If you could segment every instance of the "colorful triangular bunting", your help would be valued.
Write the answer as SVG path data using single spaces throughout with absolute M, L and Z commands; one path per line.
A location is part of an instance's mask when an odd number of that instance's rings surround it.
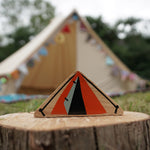
M 75 19 L 77 21 L 79 18 L 77 14 L 75 12 L 72 17 L 74 21 Z
M 62 30 L 63 33 L 70 33 L 71 32 L 69 26 L 67 25 L 66 24 Z
M 81 31 L 86 31 L 87 30 L 86 27 L 83 22 L 80 22 L 80 27 Z
M 114 65 L 114 62 L 111 57 L 107 56 L 106 59 L 106 64 L 110 66 Z
M 48 51 L 47 51 L 46 47 L 43 46 L 43 48 L 42 46 L 38 53 L 40 55 L 44 56 L 48 55 Z

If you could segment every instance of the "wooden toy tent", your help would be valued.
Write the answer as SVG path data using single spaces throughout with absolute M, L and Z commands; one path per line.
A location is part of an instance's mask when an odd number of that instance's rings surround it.
M 68 78 L 50 95 L 45 101 L 35 112 L 35 117 L 44 117 L 63 116 L 86 115 L 121 115 L 123 114 L 123 110 L 108 96 L 92 83 L 86 76 L 81 73 L 77 71 L 76 73 L 72 75 Z
M 1 89 L 1 94 L 5 94 L 14 92 L 18 91 L 24 93 L 36 94 L 34 93 L 43 94 L 41 93 L 47 94 L 56 89 L 61 82 L 68 76 L 73 72 L 77 70 L 81 71 L 87 76 L 92 79 L 94 83 L 104 91 L 108 93 L 115 93 L 128 91 L 135 90 L 138 84 L 142 82 L 143 80 L 129 70 L 96 34 L 90 26 L 85 19 L 81 18 L 79 14 L 75 10 L 66 17 L 55 17 L 45 29 L 39 33 L 36 37 L 23 47 L 16 52 L 10 56 L 0 64 L 0 76 L 9 78 L 8 83 L 4 83 Z

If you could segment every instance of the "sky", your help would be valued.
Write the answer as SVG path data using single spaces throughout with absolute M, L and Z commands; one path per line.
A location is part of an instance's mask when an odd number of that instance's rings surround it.
M 150 18 L 150 0 L 46 0 L 50 2 L 51 2 L 52 5 L 56 7 L 56 14 L 65 14 L 69 13 L 73 8 L 77 9 L 80 14 L 84 16 L 88 15 L 91 16 L 97 17 L 98 16 L 102 16 L 104 20 L 105 21 L 111 24 L 112 24 L 116 21 L 121 18 L 123 19 L 126 18 L 131 17 L 131 16 L 149 20 Z
M 103 20 L 111 25 L 114 25 L 118 19 L 124 19 L 132 16 L 133 17 L 141 18 L 143 19 L 150 20 L 150 0 L 45 0 L 49 2 L 55 7 L 56 11 L 56 15 L 66 15 L 74 9 L 76 9 L 82 17 L 83 16 L 94 16 L 92 17 L 102 16 Z M 0 18 L 0 33 L 3 34 L 11 32 L 12 28 L 8 28 L 5 31 L 6 27 L 1 25 L 4 18 Z M 143 29 L 144 24 L 142 24 L 137 28 L 145 34 L 146 33 L 150 34 L 150 26 L 148 30 L 149 31 L 148 33 L 146 28 L 145 32 Z M 24 18 L 24 23 L 25 23 L 28 17 L 26 15 Z

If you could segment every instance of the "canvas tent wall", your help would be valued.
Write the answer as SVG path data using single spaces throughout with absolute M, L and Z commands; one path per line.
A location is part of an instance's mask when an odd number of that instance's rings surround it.
M 86 20 L 82 19 L 76 11 L 72 11 L 67 17 L 61 17 L 59 16 L 53 19 L 51 23 L 40 33 L 31 41 L 22 48 L 2 62 L 0 65 L 0 75 L 4 76 L 8 74 L 15 74 L 16 70 L 19 70 L 19 77 L 11 78 L 9 80 L 5 85 L 5 87 L 9 84 L 10 89 L 7 88 L 2 87 L 1 94 L 19 91 L 25 93 L 49 93 L 55 89 L 56 89 L 59 84 L 73 72 L 77 70 L 81 71 L 92 80 L 103 90 L 108 93 L 121 92 L 135 90 L 138 84 L 143 80 L 136 75 L 136 80 L 121 80 L 121 75 L 112 75 L 113 69 L 115 67 L 119 68 L 119 72 L 123 72 L 127 74 L 124 78 L 128 78 L 132 73 L 113 53 L 96 34 L 89 25 Z M 34 55 L 38 53 L 41 47 L 44 47 L 47 51 L 46 56 L 39 56 L 41 61 L 34 61 L 34 67 L 29 67 L 25 74 L 21 72 L 18 68 L 23 65 L 27 63 Z M 67 27 L 67 31 L 63 29 Z M 107 63 L 107 58 L 110 60 Z

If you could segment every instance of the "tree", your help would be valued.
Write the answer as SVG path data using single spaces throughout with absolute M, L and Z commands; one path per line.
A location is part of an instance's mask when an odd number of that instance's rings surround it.
M 150 36 L 146 36 L 142 33 L 137 30 L 137 24 L 143 20 L 136 18 L 132 17 L 124 20 L 118 20 L 114 26 L 112 27 L 103 21 L 101 17 L 96 18 L 88 17 L 87 18 L 87 19 L 95 31 L 104 41 L 113 51 L 129 68 L 142 77 L 146 79 L 150 79 L 150 72 L 149 68 L 150 64 Z
M 146 79 L 150 79 L 150 73 L 149 69 L 150 63 L 150 44 L 148 41 L 150 38 L 150 37 L 147 37 L 142 33 L 137 30 L 137 24 L 143 21 L 142 20 L 142 19 L 133 18 L 129 18 L 127 19 L 118 21 L 115 26 L 117 30 L 118 36 L 121 32 L 122 33 L 125 35 L 123 39 L 121 39 L 115 43 L 113 49 L 114 51 L 129 68 L 138 74 L 142 77 Z M 122 30 L 119 30 L 118 28 L 122 23 L 123 27 Z M 128 26 L 128 30 L 127 28 Z
M 112 27 L 110 27 L 110 25 L 103 21 L 102 17 L 100 16 L 96 18 L 93 18 L 89 16 L 86 17 L 88 21 L 94 30 L 105 42 L 107 44 L 111 47 L 112 47 L 113 42 L 117 40 L 118 39 L 116 29 Z
M 1 16 L 6 18 L 5 20 L 5 24 L 3 25 L 6 25 L 13 29 L 14 30 L 19 27 L 21 27 L 27 25 L 33 29 L 36 33 L 42 30 L 49 22 L 54 16 L 54 7 L 48 2 L 41 0 L 18 0 L 20 1 L 12 0 L 4 0 L 6 1 L 2 1 L 1 4 L 2 6 L 0 10 Z
M 0 46 L 1 51 L 0 52 L 0 61 L 4 60 L 5 58 L 13 53 L 21 47 L 26 43 L 30 41 L 31 36 L 34 34 L 32 30 L 31 31 L 29 27 L 20 27 L 18 28 L 13 32 L 10 34 L 8 34 L 6 35 L 10 42 L 6 45 L 2 46 Z
M 4 29 L 8 29 L 4 31 L 3 35 L 4 34 L 3 38 L 1 35 L 0 40 L 1 41 L 0 48 L 0 61 L 1 61 L 17 50 L 28 42 L 31 38 L 32 37 L 42 30 L 50 21 L 54 16 L 54 12 L 55 10 L 53 6 L 48 2 L 40 0 L 18 0 L 20 1 L 12 0 L 6 0 L 1 2 L 1 6 L 0 11 L 1 17 L 5 18 L 5 22 L 3 25 Z M 7 40 L 6 44 L 3 44 L 4 38 L 6 42 Z

